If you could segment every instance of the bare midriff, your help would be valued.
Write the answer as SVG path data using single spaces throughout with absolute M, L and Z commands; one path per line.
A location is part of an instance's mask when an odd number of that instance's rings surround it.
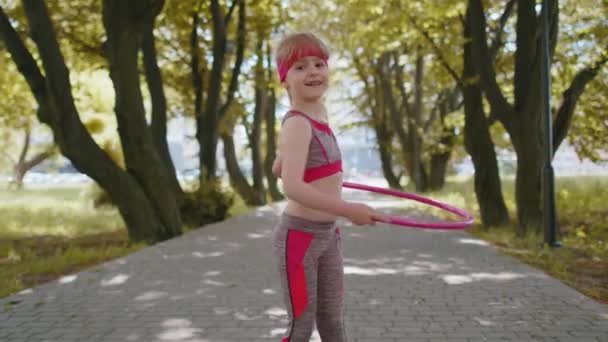
M 292 199 L 288 199 L 286 208 L 284 210 L 287 214 L 305 218 L 312 221 L 323 222 L 334 222 L 339 216 L 326 212 L 310 208 Z M 340 200 L 342 195 L 342 186 L 343 176 L 341 171 L 334 174 L 314 181 L 307 183 L 319 191 L 333 197 L 337 200 Z

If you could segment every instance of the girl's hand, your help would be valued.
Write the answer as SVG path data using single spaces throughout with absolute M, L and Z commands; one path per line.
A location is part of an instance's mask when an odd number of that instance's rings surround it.
M 348 203 L 346 212 L 344 216 L 356 225 L 374 225 L 376 221 L 387 221 L 387 217 L 384 215 L 378 212 L 369 206 L 361 203 Z

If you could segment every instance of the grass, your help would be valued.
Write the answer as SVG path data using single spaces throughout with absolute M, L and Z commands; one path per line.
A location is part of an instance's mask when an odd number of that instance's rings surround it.
M 560 233 L 559 239 L 563 247 L 552 249 L 542 245 L 544 235 L 532 232 L 523 237 L 515 236 L 515 222 L 505 227 L 499 227 L 485 230 L 478 223 L 468 231 L 477 237 L 487 241 L 498 247 L 501 251 L 537 268 L 542 270 L 588 296 L 604 303 L 608 303 L 608 205 L 608 177 L 562 177 L 556 179 L 556 199 L 557 217 Z M 456 206 L 466 208 L 479 216 L 472 180 L 457 179 L 450 181 L 441 191 L 428 194 L 430 197 L 450 203 Z M 516 216 L 516 209 L 514 199 L 514 180 L 508 178 L 503 181 L 503 192 L 506 204 L 513 221 Z M 441 217 L 445 217 L 445 213 L 419 208 L 419 210 Z
M 80 187 L 32 187 L 19 192 L 6 190 L 6 186 L 0 184 L 0 215 L 3 219 L 0 223 L 0 298 L 27 288 L 55 279 L 63 275 L 75 272 L 93 265 L 128 254 L 146 246 L 142 244 L 130 244 L 122 220 L 116 209 L 94 209 L 87 198 L 87 191 Z
M 53 280 L 67 274 L 73 273 L 108 260 L 123 256 L 146 246 L 142 244 L 130 244 L 125 233 L 118 232 L 85 235 L 81 237 L 71 238 L 56 236 L 40 236 L 29 238 L 6 240 L 0 241 L 0 256 L 5 255 L 0 261 L 0 298 L 30 287 Z
M 556 180 L 556 204 L 560 234 L 559 238 L 563 247 L 551 249 L 538 243 L 544 240 L 542 235 L 531 234 L 519 239 L 508 226 L 486 231 L 479 228 L 473 229 L 472 233 L 498 246 L 502 251 L 544 271 L 590 297 L 604 303 L 608 303 L 608 205 L 608 178 L 588 177 L 560 178 Z
M 56 279 L 103 262 L 127 255 L 148 246 L 144 243 L 130 243 L 123 221 L 115 208 L 94 209 L 91 203 L 89 189 L 82 187 L 30 187 L 19 192 L 6 190 L 6 184 L 0 184 L 0 262 L 0 298 L 13 294 L 27 288 Z M 234 205 L 229 211 L 229 215 L 237 215 L 250 210 L 237 195 Z M 192 230 L 192 227 L 184 227 L 185 232 Z

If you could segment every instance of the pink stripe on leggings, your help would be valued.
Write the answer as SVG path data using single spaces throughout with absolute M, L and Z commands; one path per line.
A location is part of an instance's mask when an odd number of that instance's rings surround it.
M 307 251 L 314 236 L 312 234 L 296 230 L 289 230 L 287 241 L 287 268 L 290 291 L 294 318 L 298 318 L 305 310 L 308 302 L 306 283 L 306 277 L 303 262 L 302 262 Z

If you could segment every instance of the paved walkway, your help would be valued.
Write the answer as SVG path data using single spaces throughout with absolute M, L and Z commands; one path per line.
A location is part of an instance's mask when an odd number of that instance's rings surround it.
M 64 342 L 81 341 L 178 341 L 182 342 L 259 341 L 279 341 L 286 321 L 272 258 L 270 235 L 280 207 L 265 207 L 255 212 L 201 229 L 122 258 L 0 300 L 0 341 L 60 341 Z M 343 225 L 347 298 L 347 323 L 351 342 L 426 341 L 608 341 L 608 306 L 598 304 L 552 278 L 509 257 L 499 254 L 495 249 L 463 232 L 443 232 L 396 228 L 387 226 L 359 227 Z M 312 341 L 319 341 L 317 334 Z

